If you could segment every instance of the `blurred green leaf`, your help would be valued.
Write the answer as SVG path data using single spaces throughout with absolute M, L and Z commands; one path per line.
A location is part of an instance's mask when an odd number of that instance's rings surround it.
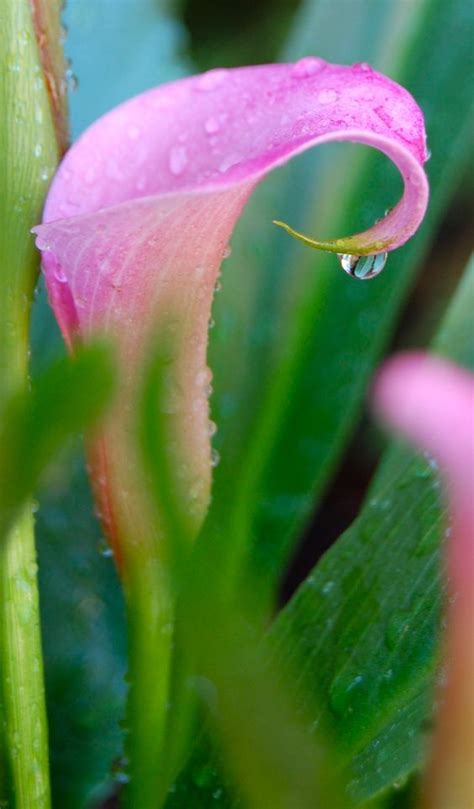
M 182 510 L 186 497 L 180 477 L 181 464 L 176 462 L 173 433 L 169 434 L 169 418 L 160 403 L 167 395 L 166 380 L 170 353 L 165 322 L 161 322 L 150 351 L 140 417 L 141 450 L 152 499 L 161 529 L 159 556 L 166 568 L 175 611 L 173 639 L 174 660 L 169 699 L 171 704 L 162 749 L 155 747 L 155 739 L 149 739 L 145 750 L 131 734 L 129 743 L 131 782 L 129 804 L 162 805 L 156 781 L 160 780 L 165 798 L 166 789 L 172 781 L 191 727 L 197 702 L 207 702 L 207 721 L 219 731 L 228 767 L 249 805 L 258 809 L 266 805 L 279 809 L 296 806 L 300 809 L 324 809 L 329 800 L 333 809 L 350 809 L 339 794 L 339 780 L 334 779 L 333 752 L 318 739 L 311 737 L 305 724 L 299 721 L 288 684 L 283 683 L 279 668 L 266 653 L 256 627 L 259 617 L 254 608 L 255 597 L 250 590 L 241 589 L 234 599 L 223 591 L 215 571 L 220 567 L 214 537 L 208 532 L 193 543 L 195 528 L 192 518 Z M 153 672 L 153 699 L 158 692 L 156 671 L 165 664 L 159 631 L 154 637 L 154 609 L 139 614 L 139 620 L 147 626 L 146 648 L 129 659 L 135 699 L 133 704 L 141 715 L 146 700 L 151 709 L 150 679 L 139 677 L 144 657 L 149 671 Z M 151 754 L 155 758 L 141 763 L 140 801 L 133 789 L 137 750 L 146 759 Z M 134 631 L 135 594 L 130 592 L 130 637 Z M 152 565 L 154 558 L 145 557 L 142 547 L 141 568 Z M 131 731 L 139 724 L 130 712 L 129 725 Z M 161 579 L 151 583 L 162 590 L 165 579 L 161 573 Z M 149 779 L 148 773 L 161 773 L 161 779 Z M 149 735 L 160 731 L 149 725 Z M 143 589 L 143 569 L 138 584 Z
M 33 384 L 32 390 L 15 396 L 4 409 L 0 439 L 1 454 L 0 467 L 0 511 L 2 523 L 2 532 L 6 529 L 27 499 L 34 493 L 55 457 L 78 433 L 93 426 L 111 400 L 114 384 L 114 374 L 109 350 L 102 346 L 97 345 L 78 349 L 73 359 L 61 358 L 49 367 Z
M 42 619 L 50 745 L 53 805 L 59 809 L 81 809 L 85 806 L 94 806 L 113 786 L 111 767 L 115 761 L 117 786 L 122 779 L 123 729 L 118 722 L 123 721 L 126 690 L 126 637 L 123 598 L 114 563 L 95 516 L 86 473 L 81 458 L 76 458 L 72 467 L 63 470 L 63 474 L 42 498 L 36 522 Z
M 365 285 L 344 276 L 333 256 L 319 255 L 293 243 L 269 224 L 276 216 L 306 231 L 329 237 L 371 224 L 400 194 L 400 180 L 385 158 L 363 147 L 336 144 L 313 150 L 270 178 L 253 197 L 233 242 L 233 255 L 224 268 L 222 291 L 217 298 L 214 315 L 217 324 L 211 335 L 210 364 L 214 371 L 213 417 L 220 428 L 215 441 L 222 459 L 215 475 L 213 506 L 216 521 L 226 525 L 226 540 L 242 553 L 251 542 L 249 569 L 260 576 L 262 592 L 273 588 L 298 536 L 329 480 L 355 426 L 372 370 L 394 328 L 399 312 L 468 160 L 471 93 L 462 77 L 468 75 L 473 53 L 467 33 L 473 14 L 462 1 L 425 0 L 415 4 L 307 3 L 286 56 L 297 57 L 309 52 L 346 62 L 363 59 L 388 72 L 411 91 L 424 110 L 432 155 L 428 168 L 432 192 L 429 213 L 417 236 L 389 257 L 387 268 L 379 278 Z M 344 17 L 344 36 L 340 32 L 341 13 Z

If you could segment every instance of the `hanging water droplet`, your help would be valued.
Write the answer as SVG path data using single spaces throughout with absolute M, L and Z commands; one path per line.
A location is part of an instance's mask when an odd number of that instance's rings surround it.
M 305 78 L 315 74 L 323 68 L 325 64 L 324 60 L 316 57 L 308 56 L 297 61 L 293 66 L 291 71 L 293 76 L 300 78 Z
M 222 256 L 222 257 L 224 260 L 230 257 L 232 253 L 232 249 L 230 245 L 228 245 L 224 250 Z
M 213 468 L 217 467 L 220 461 L 220 456 L 219 452 L 215 449 L 212 449 L 211 454 L 211 465 Z
M 208 425 L 208 433 L 210 437 L 214 436 L 217 432 L 217 426 L 215 422 L 211 420 L 209 420 Z
M 375 277 L 381 273 L 385 266 L 388 256 L 388 252 L 365 256 L 360 256 L 348 254 L 337 254 L 342 268 L 347 274 L 360 280 L 368 280 Z

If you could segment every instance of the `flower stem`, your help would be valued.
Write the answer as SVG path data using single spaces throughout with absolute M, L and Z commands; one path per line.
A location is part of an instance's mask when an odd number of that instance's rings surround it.
M 47 809 L 50 805 L 46 714 L 45 707 L 41 648 L 33 523 L 31 506 L 26 506 L 7 537 L 3 538 L 0 547 L 0 641 L 1 695 L 10 797 L 12 804 L 17 809 Z
M 142 560 L 138 566 L 128 559 L 126 589 L 128 612 L 129 650 L 129 677 L 130 685 L 127 724 L 128 785 L 125 794 L 125 805 L 131 809 L 154 809 L 161 804 L 159 798 L 166 789 L 166 775 L 164 771 L 164 745 L 169 705 L 170 683 L 170 670 L 173 642 L 172 612 L 168 588 L 159 562 L 155 559 Z

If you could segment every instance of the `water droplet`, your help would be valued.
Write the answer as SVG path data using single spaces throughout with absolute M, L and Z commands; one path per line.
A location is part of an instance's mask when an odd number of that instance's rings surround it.
M 67 282 L 67 277 L 59 264 L 57 265 L 56 265 L 53 271 L 53 275 L 56 280 L 60 283 L 62 284 Z
M 291 71 L 292 75 L 298 78 L 305 78 L 313 75 L 321 70 L 326 64 L 323 59 L 315 57 L 309 56 L 301 59 L 294 64 Z
M 372 72 L 372 68 L 368 63 L 364 62 L 353 63 L 352 68 L 364 72 Z
M 113 551 L 112 549 L 104 538 L 101 538 L 98 545 L 98 549 L 101 556 L 105 558 L 109 558 L 113 557 Z
M 348 254 L 338 254 L 341 266 L 346 273 L 360 280 L 367 280 L 375 277 L 381 273 L 385 266 L 388 258 L 388 252 L 365 256 L 360 256 Z
M 335 585 L 335 581 L 329 580 L 323 585 L 322 590 L 322 594 L 326 595 L 330 594 L 333 590 Z
M 217 467 L 220 462 L 220 455 L 218 451 L 217 450 L 213 448 L 211 451 L 211 467 L 213 468 Z
M 222 788 L 219 788 L 215 790 L 214 791 L 212 794 L 214 800 L 217 800 L 222 796 L 223 792 Z
M 206 121 L 204 126 L 206 133 L 211 134 L 216 133 L 220 128 L 220 124 L 219 119 L 214 116 L 212 116 Z
M 199 90 L 207 92 L 213 90 L 221 85 L 224 81 L 228 74 L 228 70 L 224 69 L 215 69 L 202 74 L 199 78 L 196 85 Z
M 210 437 L 213 437 L 217 432 L 217 426 L 215 422 L 211 420 L 209 420 L 208 425 L 208 433 Z
M 364 677 L 360 674 L 344 673 L 335 678 L 330 688 L 330 703 L 333 710 L 338 716 L 342 716 L 347 712 L 353 712 L 352 704 L 357 698 L 357 694 L 364 681 Z
M 230 245 L 228 245 L 224 250 L 222 256 L 222 257 L 224 260 L 230 257 L 232 253 L 232 249 Z
M 399 611 L 394 613 L 389 622 L 385 634 L 385 638 L 387 645 L 390 650 L 394 650 L 409 630 L 410 628 L 411 617 L 410 613 L 404 610 Z
M 241 162 L 241 155 L 229 155 L 225 157 L 219 166 L 219 173 L 226 173 L 228 170 Z
M 184 171 L 188 163 L 188 160 L 186 147 L 182 146 L 175 146 L 170 150 L 169 157 L 169 169 L 174 176 L 180 176 Z
M 141 133 L 141 131 L 139 127 L 135 125 L 133 125 L 129 127 L 128 132 L 128 137 L 132 140 L 136 140 L 140 137 Z
M 318 94 L 317 99 L 318 102 L 323 105 L 334 103 L 338 99 L 339 95 L 337 91 L 333 89 L 324 89 Z
M 216 281 L 214 288 L 214 293 L 217 293 L 221 291 L 222 287 L 222 285 L 220 281 L 218 281 L 220 280 Z
M 34 156 L 38 158 L 42 155 L 42 145 L 39 143 L 37 143 L 34 147 Z

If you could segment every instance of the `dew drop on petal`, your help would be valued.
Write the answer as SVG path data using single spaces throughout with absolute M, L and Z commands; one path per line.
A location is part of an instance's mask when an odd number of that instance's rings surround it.
M 128 137 L 132 140 L 136 140 L 140 137 L 141 131 L 139 127 L 135 125 L 133 125 L 129 127 L 128 132 Z
M 213 448 L 211 451 L 211 465 L 213 468 L 217 467 L 220 461 L 220 456 L 219 452 L 215 449 Z
M 222 256 L 223 259 L 226 259 L 230 257 L 232 253 L 232 249 L 230 245 L 228 245 L 224 250 Z
M 215 116 L 211 116 L 211 117 L 207 119 L 204 125 L 205 130 L 207 134 L 212 134 L 217 132 L 220 128 L 220 124 L 219 120 Z
M 368 63 L 364 62 L 358 62 L 360 63 L 355 63 L 351 66 L 355 69 L 359 70 L 363 72 L 371 72 L 372 70 L 371 66 Z
M 210 91 L 221 85 L 229 72 L 225 69 L 216 69 L 207 72 L 201 75 L 197 82 L 197 88 L 202 91 Z
M 333 103 L 337 100 L 339 95 L 337 91 L 333 89 L 324 89 L 318 94 L 317 99 L 318 102 L 323 105 Z
M 301 59 L 294 64 L 291 71 L 293 76 L 300 78 L 305 78 L 315 74 L 323 68 L 325 64 L 324 60 L 316 57 L 309 56 Z
M 386 252 L 367 256 L 359 256 L 348 254 L 337 254 L 342 268 L 347 274 L 360 280 L 368 280 L 373 278 L 380 274 L 386 265 L 388 255 Z
M 184 146 L 175 146 L 171 148 L 169 155 L 169 169 L 174 176 L 180 176 L 184 171 L 188 163 L 187 151 Z

